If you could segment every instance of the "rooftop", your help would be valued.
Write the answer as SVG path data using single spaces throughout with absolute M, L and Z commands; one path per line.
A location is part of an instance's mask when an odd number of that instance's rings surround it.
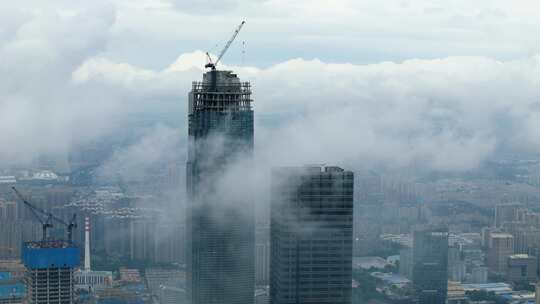
M 463 287 L 465 291 L 479 290 L 483 290 L 489 292 L 493 292 L 497 294 L 508 294 L 512 292 L 512 288 L 510 284 L 500 282 L 499 283 L 495 283 L 473 284 L 462 284 Z
M 389 264 L 386 260 L 380 257 L 354 257 L 353 260 L 353 268 L 357 268 L 368 269 L 373 268 L 382 269 Z
M 403 276 L 398 274 L 389 273 L 375 272 L 374 272 L 370 274 L 372 276 L 382 280 L 383 281 L 389 284 L 396 285 L 404 285 L 410 283 L 410 280 Z
M 527 259 L 536 258 L 532 256 L 527 254 L 514 254 L 509 256 L 510 259 Z
M 24 284 L 22 283 L 12 283 L 10 284 L 0 284 L 0 299 L 19 298 L 25 297 L 26 293 L 26 288 Z
M 513 238 L 513 235 L 512 235 L 508 233 L 492 233 L 490 234 L 491 238 Z

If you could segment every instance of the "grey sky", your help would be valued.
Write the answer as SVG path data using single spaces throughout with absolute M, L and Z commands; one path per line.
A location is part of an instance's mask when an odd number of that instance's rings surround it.
M 436 58 L 461 55 L 487 56 L 499 59 L 513 59 L 525 57 L 538 51 L 539 43 L 529 35 L 540 29 L 540 23 L 536 17 L 540 9 L 537 1 L 437 1 L 433 0 L 345 1 L 341 0 L 331 1 L 310 0 L 288 1 L 243 1 L 239 0 L 213 1 L 164 0 L 160 1 L 121 1 L 117 3 L 118 17 L 111 34 L 114 38 L 108 45 L 106 52 L 110 57 L 120 60 L 128 58 L 131 62 L 150 67 L 162 67 L 175 58 L 177 54 L 197 50 L 214 50 L 216 43 L 221 47 L 228 38 L 234 27 L 244 18 L 248 23 L 238 40 L 247 42 L 245 63 L 257 66 L 267 66 L 292 58 L 301 57 L 307 59 L 318 58 L 327 62 L 370 63 L 384 61 L 399 61 L 412 58 Z M 237 64 L 241 61 L 241 43 L 237 43 L 228 56 L 229 61 Z

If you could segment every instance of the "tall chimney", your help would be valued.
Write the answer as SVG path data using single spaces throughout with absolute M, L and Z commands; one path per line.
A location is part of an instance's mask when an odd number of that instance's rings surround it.
M 85 248 L 84 265 L 84 269 L 89 271 L 91 269 L 90 254 L 90 221 L 89 217 L 85 217 Z

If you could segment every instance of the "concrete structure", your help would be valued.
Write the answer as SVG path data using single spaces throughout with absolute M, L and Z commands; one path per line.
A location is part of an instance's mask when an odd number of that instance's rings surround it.
M 536 304 L 540 304 L 540 283 L 536 283 L 534 290 L 535 293 L 535 297 L 536 301 L 535 302 Z
M 449 281 L 448 283 L 447 300 L 446 304 L 465 304 L 469 303 L 468 299 L 465 294 L 465 291 L 462 285 L 456 282 Z
M 413 284 L 417 292 L 419 299 L 419 304 L 436 304 L 445 303 L 447 297 L 448 259 L 448 231 L 445 229 L 423 229 L 414 232 L 413 241 Z
M 510 222 L 515 220 L 516 219 L 517 211 L 521 206 L 520 204 L 516 203 L 513 203 L 509 204 L 500 204 L 495 206 L 494 226 L 498 228 L 502 226 L 505 222 Z
M 0 259 L 9 259 L 20 258 L 20 245 L 22 242 L 21 238 L 22 236 L 21 225 L 17 221 L 19 214 L 17 202 L 4 201 L 0 199 L 0 223 L 2 223 L 0 226 Z
M 141 278 L 140 271 L 137 269 L 125 268 L 121 267 L 119 270 L 120 277 L 120 281 L 126 283 L 137 283 L 141 282 Z
M 108 271 L 95 271 L 91 270 L 91 264 L 90 231 L 90 218 L 86 216 L 85 221 L 85 233 L 84 264 L 84 268 L 78 270 L 74 272 L 75 288 L 77 290 L 85 290 L 91 292 L 102 289 L 110 287 L 112 284 L 112 272 Z
M 25 285 L 21 282 L 0 282 L 0 304 L 21 304 L 25 303 L 26 293 L 26 289 Z
M 226 303 L 231 304 L 253 304 L 254 298 L 254 208 L 252 199 L 248 197 L 240 197 L 228 198 L 227 195 L 236 189 L 219 189 L 228 166 L 239 159 L 243 160 L 247 171 L 253 154 L 254 126 L 250 84 L 242 81 L 230 71 L 213 70 L 205 73 L 202 82 L 195 82 L 189 95 L 188 128 L 189 133 L 187 170 L 186 175 L 188 199 L 186 210 L 187 282 L 188 299 L 194 304 Z M 226 176 L 235 181 L 228 184 L 233 187 L 244 187 L 241 181 L 245 176 L 239 171 L 236 176 Z
M 507 265 L 507 258 L 514 253 L 514 239 L 511 234 L 503 233 L 491 233 L 490 236 L 487 252 L 487 265 L 490 271 L 497 274 L 502 275 L 506 273 Z
M 488 282 L 488 271 L 487 267 L 478 266 L 471 269 L 471 273 L 469 282 L 473 284 L 484 284 Z
M 506 276 L 508 281 L 516 283 L 519 282 L 537 282 L 537 261 L 536 257 L 525 254 L 515 254 L 509 256 L 507 260 L 507 271 Z
M 256 285 L 268 285 L 269 275 L 270 249 L 269 226 L 256 227 L 255 250 L 255 281 Z
M 399 273 L 409 279 L 412 279 L 413 259 L 412 258 L 412 248 L 407 246 L 400 250 L 400 252 Z
M 448 256 L 448 272 L 450 280 L 456 282 L 464 282 L 466 275 L 466 264 L 461 249 L 457 246 L 449 247 Z
M 79 266 L 80 253 L 79 248 L 68 242 L 62 241 L 44 241 L 42 242 L 29 242 L 24 244 L 23 249 L 23 262 L 27 269 L 26 279 L 28 292 L 28 302 L 31 304 L 50 304 L 54 303 L 61 304 L 69 304 L 74 303 L 74 268 Z
M 99 290 L 107 288 L 112 286 L 113 276 L 112 272 L 108 271 L 95 271 L 82 269 L 74 272 L 75 290 L 85 290 L 90 292 Z
M 0 176 L 0 184 L 15 184 L 17 181 L 15 176 Z
M 19 280 L 24 278 L 26 274 L 26 269 L 20 260 L 15 260 L 9 259 L 11 260 L 0 260 L 0 272 L 8 274 L 10 279 L 12 279 Z
M 371 269 L 384 270 L 384 268 L 391 265 L 387 260 L 380 257 L 354 257 L 353 260 L 353 269 L 360 269 L 369 270 Z
M 411 282 L 410 280 L 405 277 L 398 274 L 391 273 L 373 272 L 370 275 L 373 277 L 380 279 L 384 284 L 388 286 L 392 286 L 398 288 L 403 288 L 410 284 Z
M 85 245 L 84 250 L 85 248 L 84 263 L 84 269 L 86 270 L 90 270 L 91 268 L 91 263 L 90 244 L 90 221 L 89 217 L 85 217 Z
M 463 288 L 464 288 L 465 292 L 470 291 L 479 291 L 492 292 L 497 295 L 510 294 L 513 292 L 512 286 L 510 284 L 506 283 L 498 282 L 500 283 L 496 283 L 474 284 L 462 284 Z
M 187 303 L 186 300 L 186 292 L 184 288 L 179 288 L 174 286 L 164 285 L 160 285 L 158 294 L 159 304 L 180 304 Z
M 274 169 L 272 173 L 271 202 L 271 249 L 270 272 L 270 299 L 272 304 L 299 303 L 338 304 L 351 304 L 352 259 L 353 199 L 353 173 L 337 167 L 305 167 L 283 168 Z
M 154 268 L 147 268 L 145 271 L 145 277 L 150 293 L 154 296 L 158 298 L 159 303 L 164 304 L 171 304 L 186 303 L 186 297 L 185 285 L 186 281 L 186 272 L 176 269 Z
M 26 296 L 26 287 L 20 279 L 20 277 L 12 276 L 13 272 L 11 271 L 0 271 L 0 304 L 20 304 L 24 303 Z
M 269 293 L 269 288 L 267 287 L 263 287 L 265 288 L 257 288 L 255 291 L 255 304 L 270 304 Z

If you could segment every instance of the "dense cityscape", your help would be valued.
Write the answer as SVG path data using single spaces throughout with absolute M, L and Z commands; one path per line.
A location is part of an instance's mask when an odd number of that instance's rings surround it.
M 22 22 L 42 17 L 37 8 L 11 18 L 15 25 L 0 31 L 0 56 L 5 55 L 6 74 L 13 72 L 14 81 L 0 84 L 0 105 L 14 112 L 17 130 L 5 129 L 0 141 L 5 146 L 0 153 L 0 304 L 526 304 L 540 304 L 540 161 L 536 125 L 540 118 L 537 100 L 539 56 L 524 61 L 493 61 L 466 57 L 362 64 L 327 64 L 319 60 L 294 59 L 265 68 L 245 66 L 246 41 L 241 37 L 251 24 L 241 20 L 212 51 L 183 54 L 172 65 L 158 71 L 104 58 L 109 45 L 89 59 L 69 54 L 105 39 L 82 35 L 109 22 L 111 38 L 135 33 L 114 28 L 114 23 L 128 19 L 106 7 L 93 10 L 53 9 L 56 28 Z M 47 123 L 27 126 L 9 104 L 28 105 L 19 90 L 37 91 L 38 99 L 76 100 L 85 91 L 85 103 L 60 103 L 69 123 L 40 106 Z M 33 58 L 19 49 L 28 44 L 37 49 L 62 49 L 35 67 L 41 81 L 18 81 L 13 65 Z M 487 93 L 489 102 L 471 108 L 481 114 L 468 116 L 460 106 L 476 98 L 472 91 L 489 91 L 507 77 L 525 82 L 520 93 Z M 474 82 L 467 77 L 474 72 L 451 72 L 460 63 L 470 68 L 496 66 L 497 74 Z M 170 9 L 169 5 L 140 3 L 146 13 Z M 46 36 L 43 46 L 30 36 L 62 28 L 63 33 Z M 70 25 L 58 23 L 65 17 L 84 38 L 70 37 Z M 56 93 L 55 81 L 67 86 L 69 93 Z M 521 70 L 534 71 L 537 78 L 524 80 Z M 242 57 L 235 65 L 225 65 L 226 57 Z M 419 89 L 405 84 L 410 79 L 421 79 Z M 525 106 L 515 106 L 506 99 L 527 100 Z M 311 83 L 314 74 L 325 74 L 323 81 Z M 424 14 L 440 14 L 432 7 L 422 9 Z M 191 9 L 174 2 L 175 11 Z M 351 83 L 341 77 L 352 70 Z M 325 86 L 333 81 L 338 94 Z M 239 0 L 228 9 L 240 9 Z M 532 97 L 520 95 L 522 91 L 533 92 Z M 253 31 L 262 29 L 255 21 Z M 530 70 L 522 66 L 534 62 Z M 204 14 L 197 9 L 189 14 Z M 93 112 L 87 117 L 78 112 Z

